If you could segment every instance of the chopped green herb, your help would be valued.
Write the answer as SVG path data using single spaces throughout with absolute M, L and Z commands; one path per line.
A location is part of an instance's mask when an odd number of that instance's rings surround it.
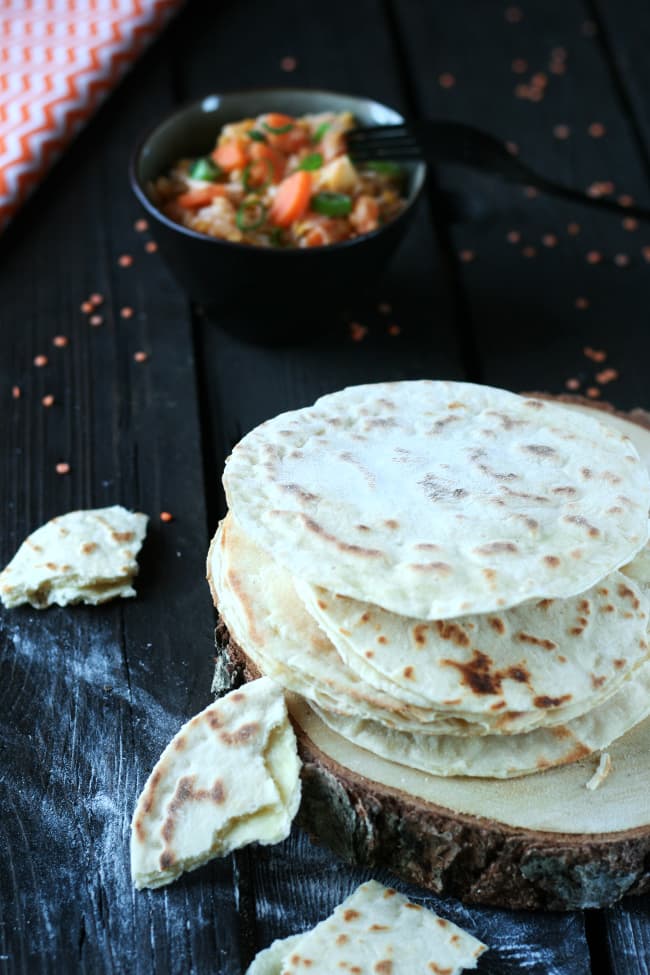
M 270 235 L 270 242 L 272 246 L 276 247 L 280 247 L 284 245 L 284 241 L 283 230 L 281 227 L 274 227 Z
M 259 160 L 259 162 L 266 165 L 267 179 L 262 182 L 262 184 L 252 184 L 250 181 L 251 168 L 258 163 L 250 163 L 245 166 L 242 172 L 242 182 L 245 190 L 249 192 L 255 190 L 261 191 L 270 185 L 273 177 L 273 169 L 269 160 Z
M 335 217 L 346 216 L 352 211 L 352 201 L 349 195 L 339 193 L 323 191 L 313 195 L 311 199 L 311 208 L 316 212 L 323 215 Z
M 265 135 L 258 130 L 253 129 L 248 132 L 249 138 L 256 142 L 261 142 L 266 143 L 267 139 Z
M 288 123 L 285 125 L 278 127 L 271 126 L 267 122 L 263 122 L 263 127 L 269 132 L 277 135 L 284 134 L 288 132 L 294 128 L 294 123 L 292 122 Z
M 303 158 L 298 167 L 299 170 L 313 171 L 322 167 L 323 163 L 323 157 L 321 153 L 312 153 Z
M 361 168 L 367 169 L 375 172 L 381 175 L 385 175 L 397 179 L 403 178 L 404 172 L 402 168 L 397 164 L 392 162 L 380 160 L 368 161 L 362 164 Z
M 208 182 L 215 182 L 222 174 L 221 168 L 209 158 L 198 158 L 190 167 L 189 174 L 191 178 Z
M 242 203 L 237 212 L 235 219 L 237 227 L 243 232 L 258 229 L 265 222 L 267 214 L 267 209 L 261 201 L 256 198 L 251 198 Z
M 312 135 L 311 141 L 315 144 L 319 142 L 323 137 L 327 131 L 331 128 L 332 122 L 324 122 L 316 129 Z

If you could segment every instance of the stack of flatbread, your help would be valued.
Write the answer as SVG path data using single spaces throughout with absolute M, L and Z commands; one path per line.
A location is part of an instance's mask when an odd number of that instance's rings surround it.
M 393 761 L 437 775 L 511 777 L 574 761 L 605 748 L 650 713 L 650 557 L 647 550 L 650 477 L 629 438 L 585 413 L 488 387 L 460 383 L 420 381 L 353 387 L 319 399 L 314 406 L 276 417 L 250 432 L 234 449 L 223 476 L 230 510 L 214 539 L 208 560 L 208 576 L 217 606 L 233 641 L 252 667 L 306 700 L 328 726 L 355 744 Z

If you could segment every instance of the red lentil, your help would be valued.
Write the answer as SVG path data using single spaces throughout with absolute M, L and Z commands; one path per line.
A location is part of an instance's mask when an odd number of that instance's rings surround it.
M 148 231 L 148 223 L 146 219 L 139 219 L 134 223 L 134 229 L 140 233 Z
M 596 251 L 589 251 L 586 255 L 586 259 L 587 263 L 592 264 L 597 264 L 602 262 L 603 256 L 600 252 Z
M 616 380 L 619 378 L 619 374 L 618 370 L 611 368 L 607 368 L 597 373 L 595 378 L 598 383 L 604 385 Z
M 553 134 L 556 139 L 564 140 L 569 138 L 570 134 L 570 127 L 565 124 L 556 124 L 553 129 Z
M 118 262 L 119 266 L 124 267 L 128 267 L 132 266 L 133 262 L 133 258 L 130 254 L 125 254 L 118 257 Z
M 90 325 L 96 327 L 102 325 L 103 321 L 103 317 L 99 314 L 95 314 L 90 317 L 89 321 Z
M 623 253 L 619 253 L 614 256 L 614 264 L 618 267 L 626 267 L 630 265 L 631 261 L 629 255 Z
M 165 523 L 169 523 L 173 520 L 173 516 L 170 512 L 166 511 L 162 511 L 159 516 L 161 521 Z
M 66 462 L 60 462 L 56 464 L 55 470 L 58 474 L 63 475 L 70 473 L 70 464 Z
M 509 243 L 514 244 L 519 243 L 521 239 L 521 233 L 516 230 L 512 230 L 507 233 L 506 238 Z
M 148 253 L 155 253 L 158 249 L 158 244 L 154 241 L 148 241 L 145 245 L 145 251 Z
M 636 231 L 639 226 L 639 221 L 632 217 L 627 217 L 622 220 L 622 225 L 625 230 L 630 231 Z
M 19 386 L 15 385 L 12 388 L 12 398 L 14 399 L 18 399 L 22 396 L 22 392 Z
M 565 387 L 570 390 L 574 391 L 580 388 L 581 383 L 579 379 L 575 378 L 570 378 L 565 381 Z
M 585 297 L 577 297 L 575 300 L 575 307 L 580 310 L 585 310 L 589 307 L 590 301 Z
M 528 65 L 526 60 L 522 58 L 517 58 L 512 61 L 511 67 L 513 72 L 518 74 L 522 74 L 526 72 L 528 68 Z
M 401 333 L 401 329 L 399 325 L 394 323 L 389 325 L 387 330 L 389 335 L 393 336 L 397 336 Z
M 569 235 L 573 236 L 577 236 L 580 232 L 581 228 L 579 224 L 574 222 L 567 225 L 567 231 Z
M 133 317 L 134 312 L 131 307 L 125 306 L 120 311 L 120 316 L 124 319 L 129 319 Z
M 522 255 L 527 258 L 532 258 L 536 256 L 537 252 L 537 248 L 531 245 L 527 245 L 522 248 Z
M 593 122 L 588 127 L 588 132 L 591 137 L 595 138 L 599 138 L 603 137 L 606 133 L 606 129 L 603 124 L 598 122 Z
M 136 362 L 141 363 L 147 361 L 148 357 L 149 357 L 147 353 L 143 351 L 137 351 L 133 357 Z
M 597 350 L 588 346 L 583 349 L 583 353 L 585 357 L 595 362 L 600 363 L 605 361 L 607 357 L 607 354 L 605 350 Z
M 52 340 L 55 347 L 61 348 L 66 347 L 69 343 L 68 337 L 61 335 L 57 335 Z
M 89 301 L 83 301 L 79 309 L 85 314 L 90 314 L 93 310 L 93 304 Z
M 43 406 L 47 408 L 51 407 L 54 404 L 55 400 L 54 396 L 52 394 L 48 394 L 43 397 L 41 401 Z
M 446 89 L 450 89 L 456 84 L 456 80 L 454 75 L 448 72 L 445 72 L 440 75 L 438 80 L 441 87 Z
M 286 72 L 293 72 L 298 67 L 298 62 L 296 58 L 292 56 L 286 56 L 281 59 L 280 65 L 281 69 Z
M 459 258 L 461 262 L 465 263 L 469 263 L 475 260 L 476 255 L 474 251 L 469 249 L 464 249 L 459 252 Z
M 104 302 L 104 298 L 101 294 L 97 293 L 93 293 L 90 297 L 90 301 L 92 305 L 96 307 Z
M 40 368 L 46 366 L 48 363 L 48 357 L 42 354 L 36 356 L 33 361 L 34 366 Z
M 558 237 L 554 234 L 548 233 L 543 235 L 542 240 L 543 245 L 547 247 L 555 247 L 558 242 Z
M 600 397 L 601 393 L 597 387 L 590 387 L 586 389 L 586 395 L 590 398 L 594 399 Z

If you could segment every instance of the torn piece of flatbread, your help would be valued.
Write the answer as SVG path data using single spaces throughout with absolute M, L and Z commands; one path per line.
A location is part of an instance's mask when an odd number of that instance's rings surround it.
M 138 571 L 137 555 L 145 536 L 148 518 L 145 514 L 131 512 L 118 504 L 107 508 L 75 511 L 54 518 L 27 537 L 12 560 L 0 574 L 0 598 L 5 607 L 12 608 L 27 603 L 40 610 L 55 604 L 62 606 L 81 602 L 96 605 L 117 597 L 132 597 L 136 595 L 131 583 Z
M 131 872 L 136 888 L 164 886 L 183 873 L 254 841 L 267 845 L 279 842 L 287 837 L 300 803 L 300 759 L 281 688 L 269 678 L 262 678 L 226 695 L 187 722 L 163 752 L 140 796 L 133 816 L 131 839 Z
M 410 902 L 402 895 L 372 880 L 362 885 L 336 909 L 332 915 L 309 932 L 275 942 L 257 956 L 245 975 L 291 975 L 308 971 L 312 975 L 328 975 L 341 971 L 367 975 L 457 975 L 464 969 L 476 967 L 478 957 L 487 949 L 484 944 L 452 923 L 441 918 L 431 911 Z

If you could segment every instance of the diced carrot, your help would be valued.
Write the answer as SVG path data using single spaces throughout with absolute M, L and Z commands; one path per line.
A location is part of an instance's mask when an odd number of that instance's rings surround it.
M 176 197 L 174 202 L 187 209 L 197 209 L 209 205 L 215 197 L 225 196 L 227 191 L 223 184 L 214 184 L 203 188 L 190 190 Z
M 289 125 L 294 125 L 296 120 L 292 117 L 281 113 L 268 113 L 264 118 L 265 127 L 272 129 L 278 129 L 283 128 Z
M 256 161 L 264 161 L 269 163 L 271 167 L 273 176 L 273 183 L 279 183 L 283 177 L 286 165 L 286 160 L 284 156 L 267 144 L 259 142 L 254 142 L 250 148 L 251 158 Z
M 248 161 L 247 144 L 243 141 L 233 140 L 224 143 L 216 148 L 212 154 L 213 159 L 224 171 L 229 172 L 238 169 L 243 169 Z
M 269 220 L 277 226 L 288 227 L 302 216 L 308 208 L 311 196 L 312 182 L 311 174 L 306 171 L 297 171 L 287 178 L 283 180 L 278 189 L 269 214 Z
M 328 243 L 329 239 L 325 229 L 321 226 L 316 226 L 311 229 L 306 236 L 305 241 L 307 247 L 322 246 Z

